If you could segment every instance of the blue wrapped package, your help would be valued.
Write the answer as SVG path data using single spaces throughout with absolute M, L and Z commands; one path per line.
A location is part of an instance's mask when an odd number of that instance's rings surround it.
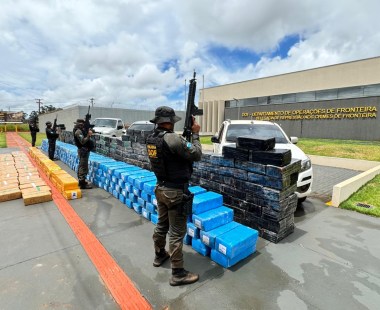
M 157 214 L 157 212 L 156 207 L 152 204 L 148 202 L 146 202 L 145 205 L 146 208 L 150 213 Z
M 236 256 L 232 258 L 230 258 L 221 253 L 214 249 L 211 249 L 211 260 L 212 260 L 225 268 L 228 268 L 234 265 L 240 261 L 244 259 L 255 252 L 256 251 L 256 247 L 255 246 L 251 248 L 247 248 L 246 251 L 242 252 Z
M 119 194 L 119 201 L 121 201 L 124 205 L 125 203 L 125 196 L 124 196 L 121 194 Z
M 189 186 L 189 191 L 195 195 L 201 194 L 206 192 L 208 191 L 204 188 L 200 186 L 191 186 L 190 188 Z
M 148 194 L 152 195 L 154 194 L 154 190 L 157 182 L 155 181 L 150 181 L 146 183 L 144 183 L 144 189 Z
M 188 222 L 187 225 L 187 234 L 193 238 L 194 239 L 199 239 L 200 235 L 200 229 L 193 224 L 194 223 Z
M 146 204 L 145 200 L 140 197 L 137 199 L 137 203 L 140 204 L 144 209 L 146 205 Z
M 130 199 L 126 197 L 125 202 L 126 206 L 131 209 L 133 208 L 133 203 L 131 199 L 130 201 Z
M 208 256 L 210 255 L 210 251 L 211 249 L 209 247 L 202 243 L 200 239 L 196 239 L 192 238 L 192 248 L 199 253 L 204 256 Z
M 199 194 L 194 196 L 193 201 L 193 214 L 199 214 L 218 207 L 222 206 L 223 202 L 223 196 L 220 194 L 213 192 L 210 191 L 205 193 Z
M 113 175 L 119 179 L 121 179 L 121 173 L 129 171 L 140 170 L 141 170 L 141 168 L 136 166 L 125 164 L 127 165 L 121 168 L 116 169 L 113 171 Z
M 142 169 L 139 173 L 133 174 L 132 173 L 129 177 L 128 175 L 128 182 L 133 185 L 135 184 L 135 180 L 139 178 L 142 178 L 148 176 L 154 176 L 154 173 L 148 170 Z
M 183 238 L 183 243 L 187 245 L 191 245 L 192 243 L 192 237 L 190 236 L 186 233 L 184 239 Z
M 137 188 L 133 187 L 132 191 L 134 195 L 137 195 L 135 196 L 140 197 L 141 195 L 141 190 L 140 190 Z
M 150 212 L 148 211 L 146 210 L 148 209 L 142 208 L 142 213 L 141 213 L 143 217 L 147 219 L 148 220 L 150 220 Z
M 151 214 L 150 218 L 151 222 L 155 225 L 157 225 L 158 219 L 158 214 Z
M 157 180 L 155 176 L 156 175 L 149 175 L 141 178 L 136 178 L 133 185 L 137 188 L 141 189 L 139 190 L 144 190 L 144 184 L 151 181 L 155 181 Z
M 215 249 L 229 258 L 233 258 L 238 255 L 247 251 L 251 251 L 256 245 L 257 240 L 258 236 L 258 231 L 249 227 L 241 225 L 223 234 L 216 237 L 215 244 Z
M 123 162 L 116 162 L 118 163 L 116 166 L 116 164 L 108 168 L 107 173 L 111 175 L 116 175 L 114 174 L 115 170 L 117 170 L 128 167 L 128 164 L 127 164 Z
M 206 232 L 204 231 L 200 231 L 200 238 L 204 244 L 210 247 L 211 248 L 215 248 L 215 241 L 216 237 L 225 233 L 233 229 L 242 224 L 240 224 L 234 221 L 231 221 L 231 222 L 214 229 Z
M 131 168 L 120 174 L 120 178 L 126 183 L 128 182 L 128 177 L 131 175 L 136 174 L 143 170 L 142 168 L 137 167 L 138 169 Z
M 142 207 L 137 203 L 132 202 L 134 203 L 132 203 L 133 209 L 134 209 L 136 213 L 141 214 L 142 212 Z
M 193 215 L 193 222 L 195 226 L 204 231 L 209 231 L 213 229 L 228 223 L 232 221 L 234 213 L 233 209 L 223 206 L 202 213 Z

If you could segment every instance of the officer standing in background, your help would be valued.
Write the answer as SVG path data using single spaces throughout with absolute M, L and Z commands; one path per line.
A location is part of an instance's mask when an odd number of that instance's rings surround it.
M 50 160 L 54 160 L 54 157 L 56 145 L 56 141 L 59 135 L 58 134 L 56 131 L 56 128 L 52 128 L 52 123 L 49 121 L 47 121 L 46 124 L 46 136 L 48 140 L 48 146 L 49 144 L 48 152 L 49 158 Z
M 157 177 L 157 185 L 155 189 L 155 193 L 158 204 L 158 222 L 153 235 L 155 254 L 153 266 L 159 267 L 170 257 L 172 272 L 172 276 L 170 280 L 170 285 L 175 286 L 194 283 L 199 279 L 199 275 L 190 272 L 184 269 L 184 264 L 182 248 L 183 248 L 183 239 L 186 233 L 187 227 L 187 216 L 191 214 L 192 200 L 192 194 L 188 191 L 189 181 L 193 170 L 192 166 L 193 162 L 201 159 L 202 151 L 199 136 L 200 126 L 193 118 L 192 135 L 192 143 L 181 136 L 173 132 L 175 123 L 182 119 L 176 115 L 173 109 L 162 105 L 155 110 L 155 118 L 149 121 L 158 125 L 153 134 L 149 135 L 147 139 L 147 149 L 152 169 Z M 169 231 L 169 253 L 165 250 L 166 240 L 166 236 Z
M 32 141 L 32 147 L 35 147 L 37 131 L 38 132 L 40 131 L 37 123 L 37 119 L 35 118 L 31 118 L 29 121 L 29 127 L 31 135 Z
M 79 165 L 77 174 L 78 176 L 79 187 L 82 189 L 90 189 L 92 188 L 91 184 L 86 181 L 86 177 L 88 173 L 88 163 L 91 147 L 90 143 L 94 143 L 91 140 L 92 132 L 90 128 L 85 136 L 84 128 L 85 120 L 83 119 L 77 119 L 74 128 L 74 139 L 75 143 L 78 148 Z

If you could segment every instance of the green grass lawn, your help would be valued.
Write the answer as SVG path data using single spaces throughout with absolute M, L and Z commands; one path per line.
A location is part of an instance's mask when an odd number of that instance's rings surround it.
M 0 148 L 4 148 L 7 147 L 6 140 L 6 134 L 2 132 L 0 134 Z
M 360 159 L 374 161 L 380 161 L 380 142 L 374 141 L 346 140 L 322 139 L 315 139 L 303 138 L 299 140 L 297 146 L 301 148 L 306 154 L 313 155 L 325 156 L 334 157 L 356 159 Z
M 212 145 L 211 138 L 211 136 L 200 136 L 200 140 L 201 144 Z
M 46 135 L 43 131 L 43 133 L 39 132 L 38 134 L 37 132 L 36 142 L 36 146 L 41 146 L 42 140 L 45 139 L 46 139 Z M 30 132 L 19 132 L 19 135 L 26 140 L 31 143 L 31 136 Z
M 339 207 L 345 209 L 351 210 L 365 214 L 371 215 L 373 216 L 380 217 L 380 175 L 378 175 L 366 184 L 355 193 L 347 200 L 342 203 Z M 357 206 L 358 203 L 366 204 L 371 206 L 371 208 L 368 208 Z

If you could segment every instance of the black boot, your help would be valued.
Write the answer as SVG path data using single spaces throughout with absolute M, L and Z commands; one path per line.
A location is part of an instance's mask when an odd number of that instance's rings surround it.
M 92 185 L 84 180 L 83 181 L 79 181 L 79 185 L 80 189 L 92 189 Z
M 172 271 L 172 277 L 169 282 L 171 286 L 177 286 L 182 285 L 191 284 L 199 280 L 199 275 L 197 274 L 192 273 L 182 268 L 173 268 Z
M 170 256 L 168 252 L 164 249 L 161 249 L 160 252 L 156 252 L 155 254 L 155 258 L 153 264 L 154 267 L 160 267 Z

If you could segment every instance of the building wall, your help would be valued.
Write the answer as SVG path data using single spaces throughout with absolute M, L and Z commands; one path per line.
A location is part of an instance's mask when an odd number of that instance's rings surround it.
M 273 105 L 233 108 L 226 108 L 225 113 L 225 119 L 249 119 L 268 120 L 280 124 L 287 134 L 291 136 L 310 138 L 352 139 L 357 140 L 380 140 L 380 122 L 376 115 L 380 109 L 380 97 L 368 97 L 370 98 L 348 99 L 334 100 L 322 102 L 311 102 Z M 351 111 L 351 108 L 355 108 L 356 111 Z
M 225 102 L 247 98 L 287 94 L 330 89 L 376 84 L 380 84 L 380 56 L 346 63 L 274 76 L 203 89 L 200 89 L 199 104 L 204 110 L 204 115 L 200 117 L 201 133 L 205 135 L 215 134 L 224 119 L 240 119 L 243 112 L 291 110 L 308 109 L 350 106 L 362 106 L 373 105 L 378 107 L 379 101 L 378 97 L 373 97 L 324 101 L 318 101 L 286 104 L 276 105 L 278 104 L 258 105 L 249 107 L 225 108 Z M 309 137 L 372 140 L 379 140 L 377 112 L 375 118 L 339 119 L 297 120 L 281 120 L 281 124 L 289 135 L 295 135 L 299 137 Z
M 131 124 L 136 121 L 147 120 L 154 118 L 154 111 L 138 110 L 133 110 L 118 108 L 92 107 L 90 109 L 91 120 L 98 118 L 104 117 L 121 118 L 125 124 L 126 123 Z M 40 128 L 44 128 L 46 121 L 51 121 L 52 123 L 57 115 L 57 124 L 65 124 L 67 130 L 72 131 L 74 126 L 74 122 L 79 118 L 84 118 L 88 111 L 88 106 L 75 106 L 69 108 L 54 112 L 45 114 L 41 114 L 39 117 Z M 176 114 L 182 118 L 182 120 L 176 123 L 175 128 L 176 131 L 183 131 L 184 122 L 185 114 L 183 111 L 176 111 Z

